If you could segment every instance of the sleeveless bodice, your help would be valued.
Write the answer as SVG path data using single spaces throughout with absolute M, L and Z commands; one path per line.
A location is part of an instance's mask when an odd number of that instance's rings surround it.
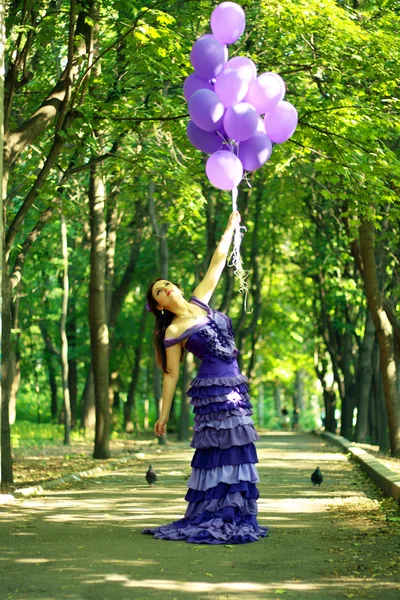
M 189 328 L 176 338 L 165 338 L 164 343 L 166 348 L 187 339 L 185 348 L 202 361 L 200 376 L 225 376 L 221 373 L 226 371 L 228 376 L 232 376 L 234 371 L 239 371 L 237 366 L 236 359 L 238 352 L 235 343 L 231 319 L 227 316 L 219 311 L 213 310 L 206 304 L 193 295 L 190 301 L 196 304 L 208 312 L 200 321 Z

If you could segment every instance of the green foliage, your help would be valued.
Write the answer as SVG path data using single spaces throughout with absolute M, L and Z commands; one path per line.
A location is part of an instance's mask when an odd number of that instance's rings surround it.
M 270 162 L 252 177 L 252 190 L 241 190 L 248 231 L 243 241 L 244 265 L 250 264 L 252 232 L 259 216 L 257 259 L 259 264 L 262 305 L 257 325 L 256 364 L 252 374 L 255 386 L 281 384 L 287 398 L 292 398 L 297 369 L 305 369 L 307 414 L 301 424 L 308 429 L 315 421 L 315 389 L 314 350 L 321 345 L 321 289 L 337 335 L 352 329 L 354 365 L 364 325 L 365 298 L 361 281 L 349 250 L 363 215 L 371 216 L 380 230 L 386 218 L 392 225 L 385 229 L 383 244 L 388 257 L 386 294 L 396 306 L 400 287 L 394 276 L 398 259 L 399 184 L 400 180 L 398 91 L 400 82 L 400 61 L 395 3 L 382 0 L 361 3 L 357 10 L 351 2 L 328 0 L 259 0 L 246 5 L 247 35 L 229 49 L 231 55 L 248 54 L 262 71 L 278 71 L 287 83 L 287 99 L 298 107 L 299 126 L 293 139 L 275 148 Z M 35 421 L 49 419 L 48 364 L 40 324 L 45 324 L 55 349 L 60 349 L 59 328 L 61 309 L 59 206 L 67 218 L 70 262 L 70 322 L 74 311 L 77 326 L 76 343 L 69 350 L 78 367 L 78 398 L 83 392 L 90 356 L 88 309 L 89 253 L 88 167 L 92 157 L 107 156 L 98 166 L 105 175 L 108 199 L 117 197 L 118 221 L 114 290 L 124 276 L 134 244 L 138 211 L 147 203 L 149 181 L 155 184 L 155 206 L 160 223 L 168 223 L 171 280 L 182 283 L 188 296 L 201 275 L 208 249 L 206 207 L 214 206 L 215 240 L 222 232 L 230 211 L 230 196 L 206 187 L 203 156 L 186 139 L 187 108 L 182 93 L 182 81 L 191 71 L 189 59 L 191 45 L 208 27 L 208 17 L 215 2 L 142 2 L 100 2 L 100 69 L 91 72 L 84 101 L 79 104 L 88 57 L 82 55 L 71 122 L 62 134 L 65 142 L 57 165 L 40 190 L 11 251 L 11 269 L 25 239 L 36 224 L 40 213 L 49 207 L 56 207 L 42 234 L 30 251 L 19 287 L 19 326 L 14 333 L 14 344 L 20 343 L 22 379 L 18 399 L 18 416 Z M 66 63 L 69 1 L 63 0 L 55 12 L 51 2 L 42 2 L 35 27 L 22 23 L 18 5 L 8 7 L 8 53 L 34 33 L 24 69 L 27 78 L 16 91 L 11 118 L 11 129 L 29 119 L 58 80 Z M 155 416 L 152 386 L 153 360 L 150 315 L 143 338 L 139 339 L 145 290 L 160 268 L 150 217 L 146 215 L 133 284 L 125 301 L 115 329 L 115 347 L 109 362 L 117 373 L 120 395 L 126 400 L 137 346 L 143 347 L 138 387 L 138 411 L 142 423 L 144 399 L 150 399 L 152 421 Z M 8 224 L 17 213 L 43 165 L 53 141 L 53 125 L 22 153 L 10 175 L 7 214 Z M 244 301 L 235 291 L 229 309 L 235 325 L 240 323 Z M 249 363 L 253 350 L 249 336 L 243 336 L 243 368 Z M 49 359 L 56 370 L 61 404 L 59 355 L 53 353 Z M 222 281 L 214 302 L 217 307 L 225 294 Z M 268 425 L 274 427 L 274 409 L 268 403 Z M 261 198 L 260 215 L 255 214 L 255 198 Z M 92 26 L 92 17 L 86 17 L 86 26 Z M 255 298 L 249 294 L 250 309 Z

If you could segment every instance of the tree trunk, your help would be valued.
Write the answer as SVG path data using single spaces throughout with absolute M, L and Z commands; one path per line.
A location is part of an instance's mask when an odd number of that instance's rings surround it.
M 68 363 L 68 386 L 70 395 L 71 415 L 71 429 L 75 428 L 77 423 L 78 413 L 78 362 L 76 356 L 77 327 L 76 312 L 76 293 L 74 287 L 70 291 L 68 301 L 68 315 L 66 327 L 66 331 L 67 335 L 69 352 Z M 72 235 L 70 245 L 73 253 L 76 250 L 76 238 Z
M 257 412 L 258 420 L 258 424 L 261 429 L 264 425 L 264 387 L 262 383 L 260 383 L 258 391 Z
M 9 484 L 13 482 L 13 473 L 11 443 L 9 417 L 9 406 L 12 378 L 11 361 L 3 358 L 11 356 L 11 300 L 11 288 L 10 281 L 7 270 L 7 264 L 3 264 L 3 275 L 2 280 L 3 284 L 2 295 L 3 302 L 2 323 L 2 355 L 3 359 L 1 367 L 2 369 L 2 381 L 1 410 L 0 414 L 1 420 L 1 475 L 0 479 L 2 483 Z
M 54 366 L 52 357 L 53 355 L 57 356 L 57 366 L 59 363 L 59 351 L 54 346 L 52 342 L 45 323 L 44 321 L 39 321 L 39 327 L 45 344 L 44 351 L 44 359 L 47 366 L 49 377 L 49 384 L 51 396 L 51 411 L 52 421 L 56 424 L 58 417 L 58 408 L 57 383 L 56 370 Z M 46 307 L 47 297 L 45 300 L 45 309 Z
M 95 429 L 96 418 L 95 415 L 95 404 L 94 381 L 92 363 L 88 364 L 88 370 L 84 390 L 82 395 L 81 404 L 81 426 L 83 429 L 87 429 L 91 430 Z
M 18 318 L 19 318 L 19 296 L 18 293 L 12 306 L 12 317 L 15 339 L 13 344 L 13 348 L 11 356 L 12 382 L 10 396 L 9 415 L 10 425 L 14 424 L 16 419 L 16 412 L 17 396 L 20 384 L 21 375 L 20 366 L 21 361 L 20 344 L 20 334 Z
M 325 413 L 325 430 L 329 432 L 336 433 L 337 422 L 335 417 L 336 401 L 336 391 L 332 388 L 324 387 L 323 395 L 324 399 Z
M 393 330 L 383 306 L 383 296 L 379 289 L 375 255 L 374 241 L 375 234 L 373 222 L 364 220 L 359 229 L 361 252 L 364 266 L 363 276 L 366 294 L 370 311 L 377 332 L 380 351 L 380 364 L 389 430 L 390 448 L 392 456 L 400 456 L 400 404 L 397 395 L 397 374 L 394 352 Z
M 299 368 L 296 372 L 295 381 L 295 391 L 294 404 L 294 408 L 298 408 L 303 411 L 304 407 L 304 370 Z
M 375 329 L 370 312 L 367 308 L 366 320 L 363 339 L 360 349 L 359 356 L 359 363 L 357 377 L 357 420 L 355 434 L 355 441 L 359 443 L 363 443 L 367 442 L 368 428 L 369 402 L 371 394 L 372 372 L 372 357 L 374 345 L 375 333 Z
M 67 228 L 65 218 L 62 211 L 60 215 L 61 233 L 61 239 L 63 266 L 63 285 L 62 308 L 60 324 L 61 352 L 62 389 L 63 393 L 64 423 L 64 445 L 70 445 L 70 440 L 71 414 L 70 397 L 68 383 L 68 342 L 66 330 L 66 325 L 68 309 L 69 280 L 68 275 L 68 251 Z
M 103 177 L 97 172 L 97 167 L 92 167 L 90 174 L 89 201 L 91 226 L 91 257 L 90 262 L 91 266 L 89 300 L 89 315 L 91 342 L 92 365 L 94 381 L 95 407 L 96 416 L 94 458 L 109 458 L 110 425 L 111 419 L 108 395 L 109 377 L 109 343 L 105 296 L 106 241 L 106 227 L 104 214 L 105 192 Z
M 128 391 L 127 400 L 124 406 L 124 428 L 127 433 L 130 433 L 134 431 L 134 424 L 132 412 L 135 408 L 138 385 L 139 381 L 140 365 L 143 347 L 143 338 L 145 333 L 147 312 L 145 305 L 144 305 L 141 318 L 140 327 L 136 344 L 135 355 L 130 386 Z
M 186 352 L 183 368 L 183 374 L 181 384 L 181 407 L 179 423 L 178 438 L 179 441 L 187 441 L 190 436 L 190 398 L 187 393 L 193 375 L 194 365 L 193 354 Z
M 344 392 L 342 400 L 341 421 L 341 435 L 349 440 L 353 440 L 353 419 L 354 403 L 353 399 L 354 381 L 351 370 L 352 360 L 352 334 L 348 328 L 344 333 L 339 336 L 340 342 L 338 345 L 341 350 L 339 361 L 340 368 L 343 375 L 343 382 Z

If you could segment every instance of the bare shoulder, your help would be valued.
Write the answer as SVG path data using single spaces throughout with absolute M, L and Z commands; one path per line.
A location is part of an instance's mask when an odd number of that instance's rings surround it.
M 181 328 L 179 324 L 173 323 L 171 323 L 167 328 L 165 332 L 165 338 L 172 338 L 179 337 L 179 336 L 181 332 Z

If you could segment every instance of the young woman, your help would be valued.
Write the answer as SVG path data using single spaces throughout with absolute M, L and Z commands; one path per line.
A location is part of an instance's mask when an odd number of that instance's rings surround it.
M 258 461 L 254 442 L 258 437 L 253 425 L 246 377 L 240 373 L 236 358 L 238 351 L 236 347 L 230 318 L 218 311 L 211 310 L 208 304 L 223 271 L 236 224 L 240 222 L 240 213 L 234 212 L 230 216 L 226 229 L 215 251 L 205 277 L 197 287 L 189 301 L 184 298 L 180 288 L 167 280 L 159 279 L 151 284 L 147 293 L 147 306 L 156 318 L 154 333 L 157 360 L 164 372 L 161 415 L 155 425 L 155 433 L 159 436 L 165 433 L 171 405 L 178 380 L 181 357 L 184 347 L 201 360 L 200 369 L 188 392 L 195 415 L 194 435 L 191 446 L 196 449 L 192 462 L 192 473 L 187 484 L 189 488 L 185 498 L 189 504 L 183 519 L 154 529 L 147 529 L 142 532 L 164 540 L 185 540 L 190 543 L 225 544 L 238 544 L 256 541 L 267 535 L 267 528 L 258 526 L 256 501 L 259 495 L 256 484 L 259 480 L 255 465 Z

